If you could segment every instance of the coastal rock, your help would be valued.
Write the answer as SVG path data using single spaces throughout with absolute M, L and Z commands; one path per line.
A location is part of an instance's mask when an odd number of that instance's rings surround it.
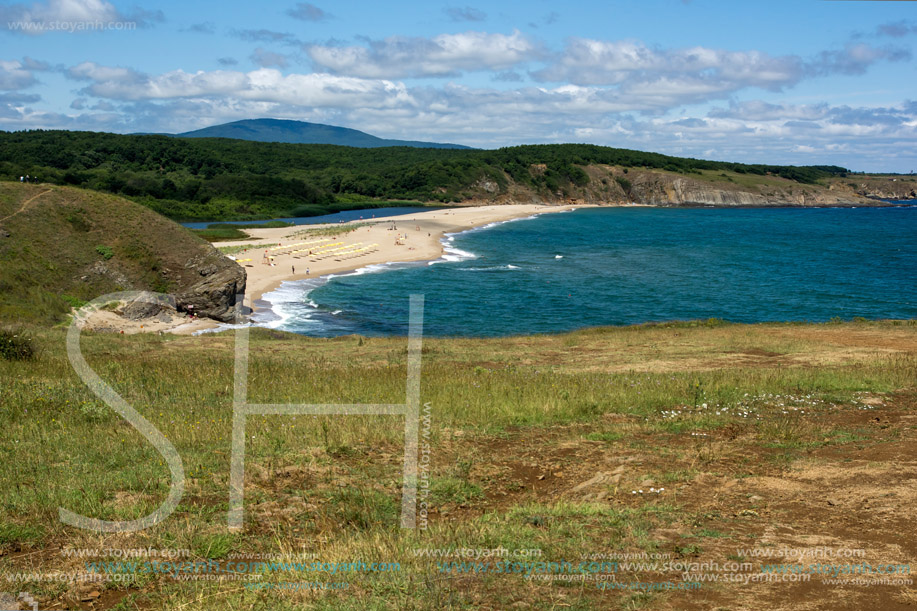
M 868 205 L 872 202 L 859 195 L 832 192 L 823 188 L 775 179 L 774 186 L 759 185 L 755 187 L 743 188 L 725 182 L 723 188 L 712 186 L 710 182 L 650 172 L 637 173 L 631 172 L 634 176 L 629 194 L 635 203 L 654 205 L 767 206 L 783 205 L 794 206 L 818 206 L 851 204 Z
M 198 271 L 201 276 L 206 277 L 212 275 L 218 271 L 217 265 L 207 265 L 199 269 Z
M 240 266 L 224 258 L 225 264 L 221 265 L 217 264 L 217 270 L 208 274 L 201 280 L 176 296 L 177 307 L 181 311 L 185 311 L 224 322 L 235 322 L 237 313 L 236 296 L 244 294 L 246 282 L 245 270 Z
M 176 302 L 174 296 L 155 293 L 144 291 L 133 300 L 122 308 L 121 315 L 130 320 L 139 320 L 149 318 L 156 316 L 167 316 L 170 320 L 169 311 L 176 312 Z
M 848 190 L 862 196 L 874 199 L 895 200 L 910 200 L 917 199 L 917 178 L 913 175 L 879 176 L 850 175 L 845 178 L 839 178 L 830 185 L 830 189 Z
M 912 177 L 864 178 L 857 184 L 840 177 L 815 184 L 806 184 L 773 174 L 749 175 L 714 173 L 685 174 L 657 170 L 596 164 L 579 166 L 588 178 L 575 185 L 568 185 L 550 194 L 505 174 L 505 186 L 483 178 L 469 185 L 470 195 L 461 205 L 532 203 L 552 205 L 561 204 L 571 205 L 632 204 L 667 206 L 763 207 L 768 206 L 861 206 L 880 205 L 875 199 L 907 199 L 917 195 L 917 180 Z M 530 175 L 537 180 L 548 171 L 545 164 L 534 164 L 528 167 Z

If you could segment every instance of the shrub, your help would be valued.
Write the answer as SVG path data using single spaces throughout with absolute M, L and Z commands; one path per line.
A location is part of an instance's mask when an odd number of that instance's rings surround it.
M 35 355 L 35 351 L 32 338 L 22 330 L 12 329 L 0 329 L 0 358 L 11 361 L 15 360 L 18 361 L 31 360 Z
M 96 252 L 102 256 L 106 260 L 111 259 L 114 255 L 114 254 L 111 248 L 107 246 L 100 245 L 95 248 Z
M 78 298 L 72 296 L 66 295 L 61 295 L 61 299 L 62 299 L 69 305 L 73 308 L 79 309 L 86 305 L 87 302 Z

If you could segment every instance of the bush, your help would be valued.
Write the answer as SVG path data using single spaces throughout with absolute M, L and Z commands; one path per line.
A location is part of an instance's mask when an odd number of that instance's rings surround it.
M 32 339 L 30 336 L 21 330 L 11 329 L 0 329 L 0 357 L 5 360 L 18 361 L 31 360 L 35 355 L 35 350 Z
M 61 295 L 61 299 L 65 301 L 69 305 L 73 308 L 78 310 L 79 309 L 86 305 L 87 302 L 78 298 L 72 296 L 66 295 Z
M 102 256 L 106 260 L 110 259 L 115 255 L 110 247 L 100 245 L 95 248 L 96 252 Z

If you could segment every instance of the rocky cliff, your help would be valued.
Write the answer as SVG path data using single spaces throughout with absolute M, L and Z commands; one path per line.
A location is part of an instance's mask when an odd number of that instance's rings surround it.
M 874 199 L 909 200 L 917 199 L 917 176 L 909 175 L 850 175 L 845 178 L 832 179 L 828 188 L 838 192 L 847 192 Z
M 589 180 L 580 186 L 569 185 L 552 194 L 538 193 L 506 176 L 506 187 L 498 186 L 496 182 L 480 180 L 473 187 L 473 193 L 465 203 L 548 203 L 621 204 L 630 203 L 663 206 L 792 206 L 877 205 L 875 197 L 884 197 L 879 190 L 858 190 L 836 181 L 826 184 L 803 184 L 779 176 L 742 174 L 733 172 L 706 171 L 689 174 L 652 170 L 593 165 L 582 167 Z M 531 167 L 532 174 L 544 171 L 542 167 Z

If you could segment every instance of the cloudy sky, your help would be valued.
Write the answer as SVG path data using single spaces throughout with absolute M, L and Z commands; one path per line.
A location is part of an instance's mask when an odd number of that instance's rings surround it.
M 917 2 L 804 0 L 579 0 L 567 3 L 544 0 L 329 2 L 166 0 L 144 4 L 103 0 L 0 1 L 0 129 L 56 128 L 123 132 L 179 132 L 245 118 L 274 117 L 343 125 L 384 137 L 445 141 L 487 148 L 526 143 L 583 142 L 714 159 L 769 163 L 836 164 L 860 171 L 917 171 Z

